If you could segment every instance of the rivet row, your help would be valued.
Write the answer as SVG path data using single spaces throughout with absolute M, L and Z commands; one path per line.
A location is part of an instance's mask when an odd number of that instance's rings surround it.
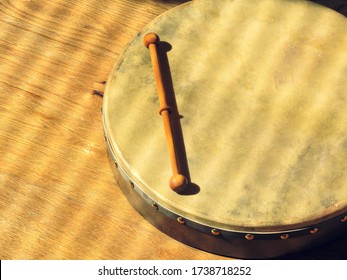
M 211 234 L 215 236 L 217 236 L 221 235 L 221 231 L 215 228 L 211 229 Z M 252 234 L 249 233 L 244 235 L 245 239 L 250 241 L 254 239 L 256 237 Z M 178 216 L 177 219 L 176 219 L 179 224 L 184 225 L 186 224 L 186 220 L 182 217 Z M 311 228 L 309 231 L 309 233 L 313 235 L 318 233 L 320 228 L 316 227 L 315 228 Z M 281 240 L 285 240 L 289 239 L 290 235 L 288 233 L 284 233 L 280 235 Z M 155 209 L 158 210 L 159 208 L 158 204 L 156 202 L 152 202 L 151 206 Z M 347 222 L 347 214 L 340 219 L 341 222 Z M 132 188 L 134 188 L 134 183 L 131 181 L 129 182 Z M 115 164 L 117 165 L 116 161 Z

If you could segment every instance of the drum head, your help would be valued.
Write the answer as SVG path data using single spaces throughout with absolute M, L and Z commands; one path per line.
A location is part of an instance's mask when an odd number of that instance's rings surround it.
M 103 112 L 105 132 L 111 153 L 124 178 L 131 181 L 138 194 L 148 202 L 156 204 L 167 216 L 180 217 L 199 228 L 216 228 L 220 232 L 240 232 L 255 235 L 289 232 L 316 225 L 343 215 L 347 210 L 347 27 L 346 17 L 309 1 L 269 0 L 256 1 L 246 0 L 197 0 L 180 6 L 160 16 L 135 37 L 126 49 L 109 77 L 104 98 Z M 142 42 L 147 32 L 156 32 L 162 40 L 158 47 L 167 55 L 166 66 L 179 113 L 190 179 L 195 185 L 195 191 L 179 194 L 172 191 L 168 186 L 171 171 L 162 119 L 158 113 L 159 103 L 149 52 Z

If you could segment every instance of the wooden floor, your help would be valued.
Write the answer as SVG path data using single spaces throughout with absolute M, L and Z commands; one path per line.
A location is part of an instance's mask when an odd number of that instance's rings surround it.
M 159 231 L 146 221 L 134 210 L 120 191 L 114 179 L 107 157 L 101 118 L 102 97 L 95 93 L 103 90 L 103 84 L 120 54 L 127 44 L 146 24 L 165 11 L 187 1 L 171 0 L 102 0 L 77 0 L 73 1 L 61 0 L 42 1 L 36 0 L 1 0 L 0 5 L 0 199 L 0 259 L 222 259 L 226 258 L 198 250 L 177 242 Z M 293 258 L 347 259 L 347 237 L 317 250 L 297 256 Z

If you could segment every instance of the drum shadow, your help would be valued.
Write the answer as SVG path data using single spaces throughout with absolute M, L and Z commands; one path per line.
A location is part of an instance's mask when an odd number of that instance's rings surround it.
M 157 48 L 160 67 L 162 75 L 162 79 L 164 88 L 167 95 L 167 104 L 171 107 L 170 120 L 171 127 L 176 150 L 176 154 L 179 172 L 186 177 L 188 181 L 188 185 L 184 191 L 180 192 L 180 195 L 194 195 L 200 192 L 200 187 L 196 184 L 191 181 L 187 157 L 182 129 L 180 121 L 183 117 L 179 112 L 177 104 L 172 80 L 170 67 L 168 58 L 167 53 L 172 50 L 172 46 L 168 42 L 160 41 Z
M 347 2 L 344 0 L 312 0 L 312 1 L 317 3 L 334 10 L 342 14 L 347 17 Z
M 317 248 L 303 252 L 289 255 L 278 258 L 275 259 L 280 260 L 347 260 L 347 235 L 346 235 L 339 238 Z

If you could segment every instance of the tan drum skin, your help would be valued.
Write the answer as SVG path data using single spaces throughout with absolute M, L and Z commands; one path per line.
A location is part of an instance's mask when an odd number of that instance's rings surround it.
M 181 5 L 157 18 L 136 36 L 126 49 L 110 75 L 104 96 L 103 115 L 105 134 L 111 155 L 117 166 L 117 180 L 131 202 L 136 199 L 135 208 L 163 231 L 187 244 L 220 254 L 245 258 L 266 258 L 290 253 L 317 246 L 346 232 L 347 194 L 347 21 L 345 17 L 333 11 L 311 2 L 298 0 L 198 0 Z M 179 114 L 190 181 L 195 184 L 194 191 L 178 194 L 167 187 L 171 172 L 162 120 L 158 113 L 159 103 L 149 52 L 142 42 L 147 32 L 156 32 L 162 41 L 157 47 L 167 54 L 166 65 Z

